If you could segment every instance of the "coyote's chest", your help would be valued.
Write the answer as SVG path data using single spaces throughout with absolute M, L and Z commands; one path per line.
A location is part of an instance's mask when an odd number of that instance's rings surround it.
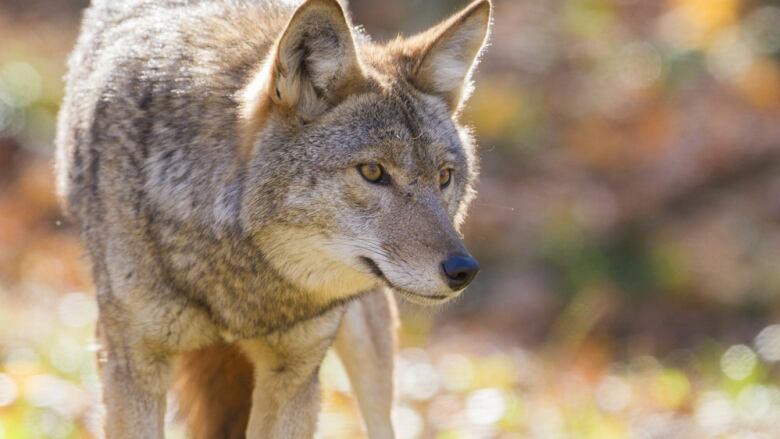
M 238 231 L 218 233 L 191 225 L 160 219 L 154 226 L 152 235 L 158 243 L 161 264 L 173 288 L 207 309 L 216 324 L 231 333 L 245 337 L 254 337 L 289 328 L 300 322 L 310 319 L 346 302 L 346 299 L 323 302 L 310 293 L 295 288 L 271 267 L 264 256 L 248 237 Z

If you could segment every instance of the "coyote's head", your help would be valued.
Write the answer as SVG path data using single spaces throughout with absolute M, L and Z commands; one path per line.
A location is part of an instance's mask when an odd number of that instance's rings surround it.
M 469 93 L 471 71 L 486 41 L 491 19 L 491 2 L 479 0 L 442 23 L 418 35 L 377 45 L 356 34 L 336 0 L 307 0 L 297 9 L 253 80 L 244 90 L 242 113 L 245 129 L 249 187 L 242 212 L 243 220 L 273 267 L 291 282 L 328 300 L 348 296 L 383 282 L 418 303 L 437 303 L 454 297 L 470 283 L 480 267 L 461 241 L 458 230 L 473 192 L 472 185 L 476 175 L 474 146 L 468 132 L 458 125 L 455 116 Z

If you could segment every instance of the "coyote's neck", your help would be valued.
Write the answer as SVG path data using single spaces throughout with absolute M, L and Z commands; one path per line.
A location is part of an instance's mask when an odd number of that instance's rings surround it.
M 237 229 L 224 231 L 221 236 L 206 228 L 158 217 L 155 225 L 154 238 L 159 242 L 160 260 L 169 275 L 168 279 L 176 289 L 207 308 L 215 322 L 229 332 L 242 337 L 254 337 L 291 327 L 300 322 L 310 319 L 346 302 L 356 296 L 322 299 L 312 292 L 303 290 L 289 282 L 272 266 L 250 238 Z

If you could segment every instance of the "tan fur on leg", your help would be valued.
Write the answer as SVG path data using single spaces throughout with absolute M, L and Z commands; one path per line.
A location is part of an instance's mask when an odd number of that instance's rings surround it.
M 105 358 L 105 363 L 100 365 L 100 371 L 103 387 L 103 399 L 106 409 L 105 432 L 107 438 L 115 439 L 162 439 L 164 435 L 164 420 L 166 404 L 166 395 L 170 366 L 170 358 L 166 355 L 152 351 L 137 340 L 124 340 L 102 328 L 98 332 L 104 350 L 101 355 Z M 103 326 L 99 320 L 98 325 Z
M 252 405 L 247 432 L 247 439 L 301 439 L 313 437 L 320 406 L 318 369 L 337 332 L 344 312 L 343 308 L 337 308 L 288 330 L 270 335 L 261 339 L 243 340 L 238 343 L 254 366 L 255 387 L 252 398 Z
M 382 288 L 350 304 L 344 317 L 335 342 L 335 348 L 347 371 L 364 419 L 368 436 L 372 439 L 389 439 L 395 437 L 391 419 L 391 415 L 394 399 L 393 375 L 396 344 L 397 312 L 394 297 L 389 290 Z

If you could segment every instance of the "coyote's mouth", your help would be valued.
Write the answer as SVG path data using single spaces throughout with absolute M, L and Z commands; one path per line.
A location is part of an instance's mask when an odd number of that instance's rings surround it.
M 384 274 L 375 261 L 367 257 L 361 256 L 360 259 L 370 272 L 379 278 L 389 287 L 407 297 L 410 301 L 425 305 L 439 304 L 451 298 L 453 296 L 447 295 L 426 295 L 415 293 L 405 289 L 395 286 Z
M 389 283 L 389 282 L 377 264 L 371 259 L 367 257 L 361 256 L 360 258 L 366 267 L 367 266 L 371 273 Z

